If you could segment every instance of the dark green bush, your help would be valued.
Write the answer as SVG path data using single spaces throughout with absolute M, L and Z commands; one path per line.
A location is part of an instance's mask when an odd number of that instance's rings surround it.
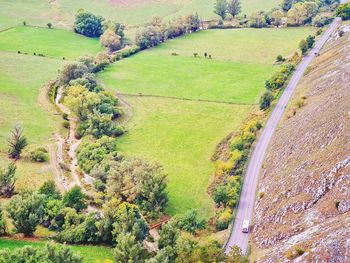
M 36 148 L 34 151 L 30 152 L 30 156 L 29 156 L 31 161 L 34 162 L 44 162 L 48 161 L 49 157 L 47 149 L 42 147 L 38 147 L 40 148 Z

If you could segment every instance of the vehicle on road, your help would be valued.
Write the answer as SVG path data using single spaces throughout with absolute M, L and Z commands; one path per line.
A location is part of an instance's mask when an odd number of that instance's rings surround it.
M 242 226 L 242 232 L 245 233 L 249 233 L 249 229 L 250 221 L 248 220 L 244 220 Z

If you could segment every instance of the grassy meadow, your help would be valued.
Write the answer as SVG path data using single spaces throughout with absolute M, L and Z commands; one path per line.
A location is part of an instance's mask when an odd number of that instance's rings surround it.
M 312 32 L 312 28 L 288 28 L 286 29 L 261 29 L 223 30 L 208 30 L 168 41 L 155 48 L 147 50 L 132 57 L 121 61 L 111 66 L 101 75 L 101 79 L 108 86 L 126 94 L 137 94 L 141 93 L 146 95 L 165 96 L 198 100 L 207 100 L 224 102 L 253 104 L 257 103 L 264 88 L 264 82 L 274 71 L 273 63 L 278 54 L 288 56 L 295 50 L 300 40 Z M 203 54 L 206 52 L 211 55 L 213 59 L 205 59 Z M 192 53 L 198 53 L 200 57 L 195 59 Z M 173 53 L 179 54 L 176 56 L 170 55 Z
M 109 19 L 116 20 L 131 25 L 135 25 L 142 24 L 149 21 L 153 16 L 157 15 L 163 17 L 166 21 L 180 15 L 184 15 L 197 12 L 205 20 L 217 17 L 213 12 L 213 7 L 215 0 L 201 1 L 203 0 L 130 0 L 126 1 L 116 0 L 101 0 L 97 1 L 89 0 L 72 1 L 66 0 L 55 1 L 33 0 L 29 1 L 23 0 L 0 0 L 0 30 L 19 25 L 24 21 L 31 25 L 46 26 L 47 22 L 51 22 L 58 27 L 70 27 L 73 23 L 75 13 L 82 8 L 103 16 Z M 250 15 L 253 11 L 269 10 L 279 4 L 281 0 L 242 0 L 242 14 Z
M 83 258 L 83 263 L 95 263 L 112 262 L 113 258 L 112 250 L 108 247 L 96 246 L 79 246 L 75 245 L 70 247 L 72 251 L 80 253 Z M 6 248 L 12 250 L 26 246 L 39 247 L 43 247 L 46 243 L 43 241 L 34 241 L 36 242 L 31 241 L 17 240 L 1 238 L 0 241 L 0 249 Z
M 59 29 L 55 29 L 41 28 L 29 26 L 18 26 L 18 27 L 7 30 L 0 33 L 0 50 L 7 51 L 26 53 L 33 55 L 34 53 L 38 54 L 42 54 L 48 57 L 74 59 L 85 53 L 88 54 L 93 55 L 103 50 L 98 39 L 94 39 L 82 36 L 71 31 Z

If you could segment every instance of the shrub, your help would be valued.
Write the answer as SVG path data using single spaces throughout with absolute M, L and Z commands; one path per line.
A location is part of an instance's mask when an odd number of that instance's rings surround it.
M 65 120 L 65 121 L 62 122 L 62 126 L 67 129 L 70 129 L 70 122 Z
M 301 40 L 299 44 L 299 47 L 303 55 L 305 55 L 307 53 L 308 49 L 308 44 L 306 40 Z
M 52 23 L 50 21 L 48 24 L 47 22 L 47 26 L 50 30 L 52 27 Z
M 4 236 L 7 232 L 7 227 L 6 218 L 5 220 L 4 215 L 2 207 L 0 207 L 0 236 Z
M 38 147 L 40 148 L 37 148 L 33 151 L 30 152 L 30 160 L 33 162 L 44 162 L 48 161 L 49 157 L 47 149 L 42 147 Z
M 285 61 L 285 60 L 282 55 L 278 55 L 276 59 L 276 62 L 281 62 Z
M 13 129 L 10 137 L 8 140 L 9 149 L 8 150 L 9 157 L 13 159 L 19 159 L 23 149 L 28 145 L 27 141 L 24 135 L 23 134 L 23 130 L 21 126 L 20 125 L 16 125 Z
M 122 47 L 122 44 L 121 37 L 116 34 L 113 30 L 109 29 L 107 30 L 106 30 L 100 38 L 100 41 L 103 46 L 107 48 L 112 52 L 118 50 Z
M 61 199 L 61 194 L 59 190 L 58 190 L 56 185 L 54 181 L 53 180 L 49 180 L 45 182 L 44 183 L 40 188 L 39 187 L 38 193 L 46 196 L 47 198 L 52 199 Z

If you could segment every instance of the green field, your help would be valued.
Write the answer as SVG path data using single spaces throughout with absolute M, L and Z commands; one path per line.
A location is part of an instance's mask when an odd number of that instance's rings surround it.
M 204 20 L 215 18 L 213 11 L 213 7 L 215 0 L 204 1 L 200 0 L 129 0 L 125 1 L 119 0 L 101 0 L 97 1 L 89 0 L 71 1 L 65 0 L 55 1 L 33 0 L 29 1 L 23 0 L 0 0 L 0 30 L 13 26 L 18 26 L 24 21 L 32 25 L 46 26 L 46 23 L 51 22 L 58 27 L 70 27 L 73 23 L 75 13 L 82 8 L 103 16 L 109 19 L 116 20 L 130 25 L 134 25 L 147 22 L 154 16 L 158 15 L 167 20 L 180 15 L 197 12 Z M 255 11 L 268 10 L 278 5 L 281 1 L 279 0 L 242 0 L 242 14 L 250 14 Z
M 68 30 L 56 29 L 40 28 L 28 26 L 20 26 L 18 27 L 9 29 L 0 33 L 0 50 L 27 53 L 31 55 L 35 54 L 42 54 L 48 57 L 53 57 L 62 59 L 64 57 L 67 59 L 74 59 L 84 54 L 94 55 L 103 50 L 98 39 L 88 38 Z
M 0 164 L 4 165 L 9 161 L 6 156 L 7 141 L 10 131 L 15 124 L 20 124 L 24 127 L 24 131 L 29 143 L 28 149 L 32 149 L 36 146 L 44 146 L 50 143 L 53 131 L 57 129 L 57 118 L 51 113 L 45 111 L 45 105 L 40 105 L 39 98 L 40 90 L 45 83 L 56 77 L 58 70 L 61 66 L 63 62 L 53 59 L 43 58 L 16 54 L 4 52 L 0 52 L 0 102 L 1 106 L 0 111 L 0 146 L 1 152 Z M 41 185 L 43 182 L 52 176 L 51 169 L 46 165 L 38 164 L 34 164 L 26 160 L 17 162 L 18 169 L 17 174 L 18 178 L 17 185 L 18 188 L 30 187 L 34 188 Z M 34 181 L 32 176 L 35 176 Z
M 127 127 L 129 132 L 119 140 L 118 147 L 125 154 L 135 155 L 156 161 L 163 165 L 168 176 L 168 187 L 170 203 L 169 212 L 172 214 L 181 213 L 191 208 L 197 208 L 202 215 L 207 217 L 211 215 L 213 206 L 213 201 L 206 192 L 212 174 L 214 170 L 214 166 L 210 159 L 217 143 L 233 130 L 236 130 L 253 106 L 246 106 L 206 102 L 186 101 L 174 99 L 129 97 L 128 101 L 134 109 L 134 115 Z
M 254 104 L 258 102 L 261 93 L 264 89 L 264 82 L 274 71 L 273 63 L 277 55 L 289 56 L 295 49 L 299 41 L 312 32 L 312 28 L 289 28 L 285 29 L 261 29 L 223 30 L 209 30 L 169 41 L 156 48 L 150 49 L 113 65 L 106 70 L 100 77 L 107 86 L 128 94 L 137 94 L 141 93 L 146 95 L 167 96 L 180 98 Z M 213 59 L 204 59 L 204 52 L 210 53 Z M 198 53 L 201 58 L 194 58 L 192 53 Z M 179 56 L 171 56 L 174 51 Z
M 69 246 L 74 252 L 78 252 L 83 258 L 83 262 L 88 263 L 102 263 L 108 261 L 112 261 L 113 259 L 112 250 L 106 247 L 98 246 Z M 4 239 L 0 239 L 0 249 L 6 248 L 11 250 L 25 246 L 42 247 L 45 245 L 45 241 L 37 241 L 35 242 L 18 240 Z

